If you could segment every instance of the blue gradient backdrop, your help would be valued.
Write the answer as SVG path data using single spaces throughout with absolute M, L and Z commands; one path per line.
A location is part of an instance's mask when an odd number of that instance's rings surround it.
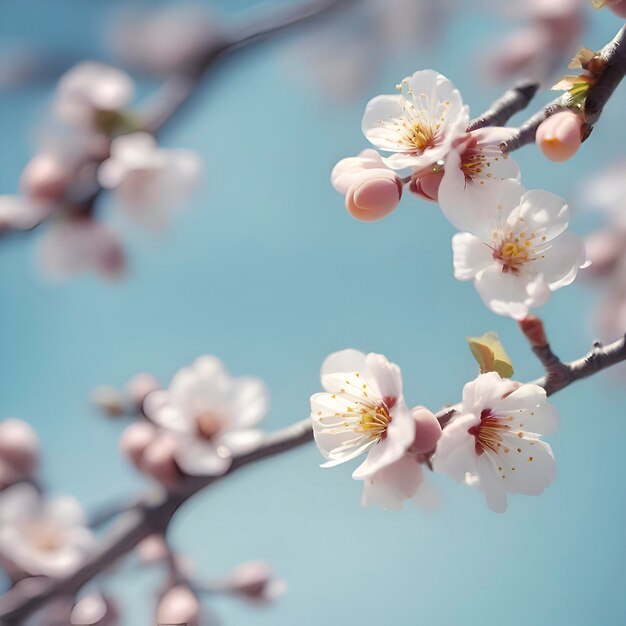
M 115 445 L 123 425 L 102 420 L 86 402 L 91 388 L 100 383 L 121 384 L 136 371 L 149 370 L 165 380 L 201 353 L 217 353 L 235 374 L 256 373 L 267 381 L 273 397 L 267 429 L 279 428 L 308 414 L 308 396 L 318 388 L 318 365 L 330 351 L 350 346 L 383 352 L 403 367 L 407 400 L 434 408 L 455 399 L 476 370 L 463 339 L 493 328 L 503 337 L 522 381 L 541 373 L 512 322 L 489 313 L 471 286 L 453 280 L 450 244 L 452 230 L 435 207 L 406 198 L 395 213 L 380 223 L 366 224 L 349 219 L 327 179 L 334 161 L 365 148 L 359 121 L 368 97 L 390 91 L 401 76 L 430 65 L 452 78 L 476 114 L 499 93 L 477 78 L 478 51 L 493 37 L 500 23 L 466 3 L 436 50 L 422 57 L 392 59 L 367 91 L 351 103 L 336 104 L 310 82 L 304 65 L 297 80 L 285 60 L 293 40 L 272 44 L 222 68 L 187 112 L 163 136 L 163 144 L 196 149 L 206 161 L 205 187 L 161 237 L 152 237 L 105 211 L 121 227 L 132 258 L 128 280 L 113 286 L 88 277 L 57 287 L 43 282 L 33 261 L 38 234 L 1 242 L 0 417 L 19 416 L 37 427 L 45 450 L 45 479 L 53 491 L 73 493 L 88 507 L 141 490 L 145 482 L 120 459 Z M 350 480 L 351 467 L 322 471 L 313 445 L 246 470 L 188 503 L 172 525 L 174 545 L 194 558 L 200 575 L 219 575 L 244 559 L 267 559 L 290 586 L 288 592 L 274 607 L 259 611 L 219 600 L 213 607 L 226 624 L 267 626 L 279 624 L 485 626 L 622 624 L 626 622 L 624 511 L 625 439 L 624 388 L 604 376 L 574 386 L 553 399 L 563 415 L 560 431 L 551 438 L 561 475 L 541 498 L 514 497 L 505 516 L 490 513 L 478 493 L 435 477 L 443 492 L 442 510 L 430 515 L 411 506 L 401 514 L 359 508 L 360 485 Z M 0 42 L 26 40 L 64 47 L 82 56 L 104 57 L 102 22 L 117 2 L 1 0 Z M 549 164 L 530 146 L 518 153 L 525 184 L 563 194 L 576 209 L 578 182 L 624 150 L 623 90 L 619 90 L 585 148 L 566 165 Z M 15 192 L 21 168 L 31 153 L 34 122 L 44 114 L 51 87 L 42 84 L 0 97 L 0 192 Z M 593 338 L 588 321 L 597 293 L 577 284 L 558 293 L 542 311 L 556 350 L 566 359 L 582 355 Z M 127 625 L 150 623 L 156 574 L 122 571 L 109 586 L 123 601 Z M 599 48 L 621 25 L 611 13 L 589 11 L 592 22 L 584 44 Z M 581 211 L 574 216 L 573 228 L 584 233 L 593 222 Z M 235 13 L 249 3 L 223 1 L 218 9 Z

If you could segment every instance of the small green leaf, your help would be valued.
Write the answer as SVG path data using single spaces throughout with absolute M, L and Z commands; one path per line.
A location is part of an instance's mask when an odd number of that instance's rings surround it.
M 470 349 L 480 368 L 480 373 L 485 373 L 493 371 L 497 372 L 502 378 L 510 378 L 513 374 L 513 369 L 511 361 L 509 357 L 495 332 L 491 331 L 479 337 L 468 337 L 467 339 Z

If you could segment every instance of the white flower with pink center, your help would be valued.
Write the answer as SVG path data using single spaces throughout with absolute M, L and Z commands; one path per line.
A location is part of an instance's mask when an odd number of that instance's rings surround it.
M 176 463 L 184 473 L 192 475 L 220 475 L 227 471 L 232 462 L 233 456 L 247 453 L 260 444 L 264 436 L 256 427 L 268 410 L 268 394 L 264 385 L 259 379 L 251 377 L 231 377 L 220 360 L 213 356 L 202 356 L 191 365 L 180 370 L 173 378 L 168 389 L 154 391 L 147 396 L 144 402 L 144 410 L 148 418 L 172 434 L 178 440 L 175 455 Z
M 367 458 L 353 473 L 354 479 L 363 479 L 398 461 L 410 447 L 415 438 L 416 424 L 402 396 L 402 378 L 400 368 L 380 354 L 365 354 L 355 350 L 349 349 L 331 354 L 324 362 L 321 369 L 321 382 L 326 392 L 314 394 L 311 398 L 311 415 L 316 444 L 327 461 L 321 467 L 331 467 L 348 461 L 367 452 Z
M 452 241 L 455 277 L 460 280 L 473 280 L 476 288 L 486 305 L 494 312 L 520 320 L 527 316 L 530 308 L 540 306 L 545 303 L 553 291 L 569 284 L 575 279 L 579 268 L 587 264 L 584 243 L 577 235 L 566 231 L 569 221 L 569 206 L 559 197 L 543 190 L 533 190 L 525 192 L 521 184 L 513 180 L 505 180 L 498 184 L 485 202 L 474 205 L 459 205 L 442 207 L 452 223 L 469 231 L 455 235 Z
M 381 151 L 395 153 L 383 160 L 387 166 L 396 170 L 407 168 L 424 168 L 432 165 L 446 156 L 454 141 L 464 133 L 469 121 L 468 107 L 463 104 L 460 93 L 446 77 L 432 70 L 421 70 L 404 79 L 398 87 L 401 94 L 377 96 L 367 104 L 362 123 L 362 130 L 369 141 Z
M 490 372 L 465 385 L 461 404 L 456 417 L 444 428 L 433 459 L 434 470 L 445 474 L 458 481 L 483 489 L 488 506 L 496 512 L 504 512 L 507 506 L 507 494 L 539 495 L 556 478 L 556 467 L 550 446 L 541 440 L 539 436 L 554 434 L 558 425 L 558 412 L 548 403 L 545 390 L 539 385 L 518 383 L 501 377 L 495 372 Z
M 26 483 L 20 483 L 9 488 L 0 494 L 0 555 L 28 574 L 61 577 L 71 572 L 81 564 L 86 553 L 93 545 L 95 540 L 91 532 L 86 526 L 85 516 L 79 503 L 72 497 L 60 497 L 46 502 L 42 500 L 35 487 Z

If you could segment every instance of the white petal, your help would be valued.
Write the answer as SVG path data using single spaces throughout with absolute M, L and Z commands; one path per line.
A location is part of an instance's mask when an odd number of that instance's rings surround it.
M 265 435 L 262 431 L 254 430 L 234 430 L 225 432 L 219 436 L 215 442 L 216 447 L 224 446 L 230 451 L 233 456 L 238 456 L 247 454 L 259 447 L 265 439 Z
M 489 454 L 485 453 L 480 456 L 478 462 L 478 475 L 479 481 L 478 486 L 483 490 L 488 505 L 491 510 L 498 513 L 502 513 L 506 511 L 507 507 L 507 491 L 497 467 L 496 462 Z
M 176 457 L 176 461 L 183 472 L 190 475 L 205 476 L 214 476 L 224 474 L 228 469 L 232 463 L 232 458 L 226 450 L 216 448 L 211 442 L 193 437 L 181 437 L 179 438 L 180 446 L 180 451 Z
M 493 254 L 490 248 L 482 241 L 470 233 L 459 233 L 454 236 L 452 240 L 454 271 L 455 278 L 459 280 L 470 280 L 475 278 L 478 273 L 493 263 Z
M 480 375 L 474 380 L 466 384 L 463 389 L 462 396 L 462 407 L 461 411 L 464 413 L 471 413 L 478 417 L 485 408 L 493 409 L 502 406 L 503 402 L 502 398 L 516 389 L 516 385 L 511 380 L 501 378 L 497 372 L 490 372 Z
M 385 356 L 380 354 L 371 353 L 366 356 L 366 369 L 368 373 L 367 379 L 371 378 L 375 384 L 376 389 L 382 399 L 389 398 L 399 400 L 402 396 L 402 376 L 401 371 L 398 365 L 387 360 Z
M 556 195 L 543 190 L 531 190 L 524 193 L 519 206 L 512 212 L 507 221 L 511 227 L 518 226 L 529 232 L 535 232 L 545 237 L 549 241 L 564 231 L 569 223 L 569 208 L 563 199 Z
M 415 458 L 408 456 L 404 456 L 393 464 L 386 467 L 369 478 L 365 478 L 361 502 L 363 506 L 377 506 L 384 509 L 401 510 L 403 506 L 403 501 L 415 496 L 423 480 L 423 470 Z
M 365 364 L 366 356 L 364 353 L 353 349 L 346 349 L 329 354 L 324 361 L 321 367 L 320 376 L 323 385 L 323 380 L 324 376 L 332 374 L 348 372 L 363 372 L 366 368 Z
M 464 482 L 466 473 L 477 473 L 477 456 L 475 450 L 475 437 L 469 434 L 468 430 L 479 422 L 477 416 L 466 414 L 457 417 L 443 429 L 442 437 L 438 441 L 433 461 L 433 469 L 437 472 L 444 474 L 459 482 Z
M 541 273 L 553 291 L 570 283 L 575 279 L 578 269 L 584 266 L 587 260 L 584 242 L 579 236 L 571 232 L 564 232 L 551 240 L 549 245 L 542 249 L 542 257 L 532 263 L 533 269 Z
M 369 101 L 366 107 L 362 121 L 362 130 L 366 138 L 374 145 L 380 149 L 387 151 L 395 152 L 399 150 L 398 141 L 398 135 L 395 130 L 395 126 L 380 123 L 383 122 L 393 123 L 394 119 L 401 118 L 405 115 L 403 106 L 404 100 L 403 96 L 399 95 L 380 95 Z
M 532 384 L 524 384 L 504 398 L 493 404 L 491 408 L 499 414 L 509 414 L 514 418 L 510 425 L 513 430 L 542 435 L 549 435 L 556 432 L 559 420 L 559 414 L 555 407 L 548 403 L 545 390 L 540 386 Z

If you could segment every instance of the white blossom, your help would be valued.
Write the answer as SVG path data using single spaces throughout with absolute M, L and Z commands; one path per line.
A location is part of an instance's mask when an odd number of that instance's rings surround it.
M 134 87 L 132 79 L 124 72 L 115 68 L 93 61 L 86 61 L 77 65 L 64 74 L 60 79 L 57 88 L 54 109 L 59 119 L 73 126 L 82 127 L 92 127 L 96 121 L 96 117 L 99 112 L 118 112 L 129 104 L 133 95 Z
M 395 153 L 383 160 L 387 166 L 394 169 L 429 167 L 446 156 L 456 139 L 463 135 L 469 121 L 469 109 L 463 103 L 460 93 L 447 78 L 432 70 L 421 70 L 404 79 L 399 86 L 401 94 L 377 96 L 367 104 L 362 123 L 362 130 L 369 141 L 380 150 Z
M 473 280 L 476 288 L 486 305 L 495 312 L 519 320 L 527 316 L 530 307 L 539 307 L 546 302 L 552 291 L 567 285 L 575 279 L 578 269 L 586 265 L 586 256 L 583 242 L 577 235 L 566 231 L 569 221 L 569 207 L 561 198 L 544 190 L 525 191 L 516 180 L 504 180 L 494 187 L 494 192 L 479 203 L 472 203 L 471 195 L 466 203 L 450 204 L 440 197 L 442 211 L 455 226 L 469 230 L 453 236 L 454 267 L 455 277 L 460 280 Z
M 59 577 L 69 573 L 79 566 L 94 541 L 94 537 L 85 524 L 86 520 L 79 503 L 71 497 L 61 497 L 48 501 L 43 501 L 34 486 L 26 483 L 19 483 L 9 488 L 0 494 L 0 554 L 9 561 L 30 575 L 40 575 Z
M 259 379 L 251 377 L 231 378 L 219 359 L 213 356 L 202 356 L 191 365 L 180 370 L 173 378 L 168 389 L 154 391 L 147 396 L 144 402 L 145 414 L 153 421 L 176 437 L 179 445 L 175 455 L 176 462 L 183 472 L 193 475 L 220 475 L 230 467 L 233 455 L 245 454 L 259 445 L 264 435 L 255 428 L 268 410 L 268 396 L 265 386 Z
M 350 349 L 331 354 L 324 362 L 321 369 L 321 382 L 326 392 L 314 394 L 311 398 L 311 415 L 316 443 L 321 453 L 328 460 L 321 467 L 331 467 L 350 460 L 367 452 L 367 459 L 353 472 L 353 478 L 362 479 L 372 475 L 400 459 L 414 441 L 416 429 L 415 421 L 403 398 L 401 373 L 399 367 L 379 354 L 366 354 Z
M 118 137 L 111 142 L 111 156 L 98 168 L 98 180 L 103 187 L 113 190 L 120 207 L 129 215 L 146 226 L 157 229 L 162 228 L 167 220 L 169 209 L 185 200 L 197 185 L 201 167 L 200 159 L 195 153 L 185 150 L 159 148 L 154 137 L 147 133 L 133 133 Z
M 555 463 L 550 446 L 541 440 L 540 436 L 555 433 L 558 423 L 558 412 L 547 401 L 545 389 L 537 385 L 517 383 L 508 379 L 502 379 L 496 372 L 490 372 L 465 385 L 462 402 L 455 417 L 444 429 L 433 460 L 434 469 L 460 482 L 483 489 L 489 508 L 501 513 L 507 508 L 507 494 L 539 495 L 556 477 Z

